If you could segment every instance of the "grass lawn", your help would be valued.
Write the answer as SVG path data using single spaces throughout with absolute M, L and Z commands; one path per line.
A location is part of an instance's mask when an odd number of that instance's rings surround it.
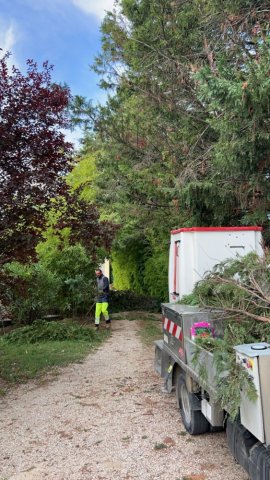
M 40 377 L 45 373 L 49 371 L 57 374 L 57 367 L 65 366 L 70 363 L 79 362 L 97 346 L 105 340 L 110 334 L 108 331 L 102 330 L 97 333 L 88 327 L 83 328 L 87 328 L 90 334 L 88 339 L 84 332 L 83 338 L 54 339 L 47 339 L 35 342 L 32 336 L 30 341 L 24 338 L 25 334 L 20 336 L 20 331 L 23 332 L 23 329 L 17 329 L 18 335 L 15 340 L 10 341 L 9 335 L 3 335 L 0 339 L 0 395 L 4 393 L 5 389 L 12 384 L 23 383 L 30 379 Z M 82 332 L 82 326 L 79 327 L 79 336 Z M 59 325 L 58 321 L 57 334 L 59 334 Z M 71 332 L 75 333 L 76 325 Z
M 100 329 L 97 334 L 91 327 L 73 322 L 43 322 L 43 324 L 34 324 L 30 326 L 19 328 L 0 337 L 0 396 L 4 394 L 6 389 L 11 385 L 22 383 L 34 378 L 41 378 L 47 372 L 57 375 L 57 368 L 71 363 L 82 362 L 86 355 L 108 338 L 110 331 Z M 138 334 L 145 345 L 152 345 L 154 340 L 162 338 L 162 330 L 161 315 L 138 311 L 131 311 L 112 315 L 113 321 L 125 319 L 132 321 L 138 321 L 140 328 Z

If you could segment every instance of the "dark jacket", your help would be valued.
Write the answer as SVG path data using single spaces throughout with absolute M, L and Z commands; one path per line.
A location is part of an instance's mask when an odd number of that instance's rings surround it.
M 97 277 L 97 302 L 108 302 L 109 296 L 109 281 L 107 277 L 106 278 L 103 274 L 99 277 Z

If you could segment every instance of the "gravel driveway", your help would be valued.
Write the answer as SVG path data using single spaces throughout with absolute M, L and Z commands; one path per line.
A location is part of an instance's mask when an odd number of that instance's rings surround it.
M 228 449 L 224 433 L 209 434 L 193 437 L 185 432 L 180 420 L 176 405 L 175 395 L 162 393 L 161 389 L 163 382 L 153 370 L 154 348 L 143 346 L 138 335 L 139 324 L 135 321 L 120 320 L 114 322 L 112 334 L 108 341 L 87 357 L 83 363 L 72 365 L 63 369 L 58 377 L 45 380 L 42 384 L 29 383 L 11 392 L 1 400 L 0 413 L 0 480 L 136 480 L 247 480 L 247 475 L 241 467 L 236 465 Z

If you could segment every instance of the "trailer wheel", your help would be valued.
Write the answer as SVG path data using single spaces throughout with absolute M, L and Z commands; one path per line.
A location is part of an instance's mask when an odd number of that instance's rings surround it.
M 180 414 L 184 425 L 187 431 L 192 435 L 196 435 L 205 433 L 209 431 L 210 425 L 208 421 L 201 412 L 198 408 L 198 400 L 196 396 L 192 393 L 188 392 L 186 385 L 185 375 L 181 373 L 178 377 L 176 390 L 177 394 L 177 399 L 179 406 Z

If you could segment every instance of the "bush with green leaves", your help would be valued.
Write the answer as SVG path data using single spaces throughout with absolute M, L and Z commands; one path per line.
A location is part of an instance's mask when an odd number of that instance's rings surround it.
M 74 245 L 69 245 L 61 249 L 56 249 L 48 256 L 44 255 L 39 259 L 47 269 L 57 275 L 61 282 L 61 287 L 59 297 L 59 307 L 62 313 L 70 313 L 74 315 L 81 313 L 86 312 L 93 300 L 95 291 L 94 266 L 93 261 L 87 254 L 85 248 L 79 244 Z
M 15 262 L 5 265 L 5 272 L 8 276 L 9 281 L 6 290 L 6 294 L 10 303 L 13 317 L 17 323 L 32 323 L 35 319 L 42 318 L 49 314 L 71 315 L 73 316 L 87 312 L 94 300 L 95 284 L 93 262 L 86 253 L 85 249 L 79 244 L 72 246 L 67 246 L 61 249 L 56 249 L 46 258 L 45 254 L 37 263 L 31 263 L 26 265 Z
M 13 262 L 5 265 L 5 273 L 8 274 L 9 280 L 6 294 L 8 298 L 13 319 L 18 323 L 31 323 L 34 319 L 39 318 L 47 314 L 59 312 L 58 298 L 61 287 L 61 279 L 55 274 L 39 263 L 23 265 L 18 262 Z

